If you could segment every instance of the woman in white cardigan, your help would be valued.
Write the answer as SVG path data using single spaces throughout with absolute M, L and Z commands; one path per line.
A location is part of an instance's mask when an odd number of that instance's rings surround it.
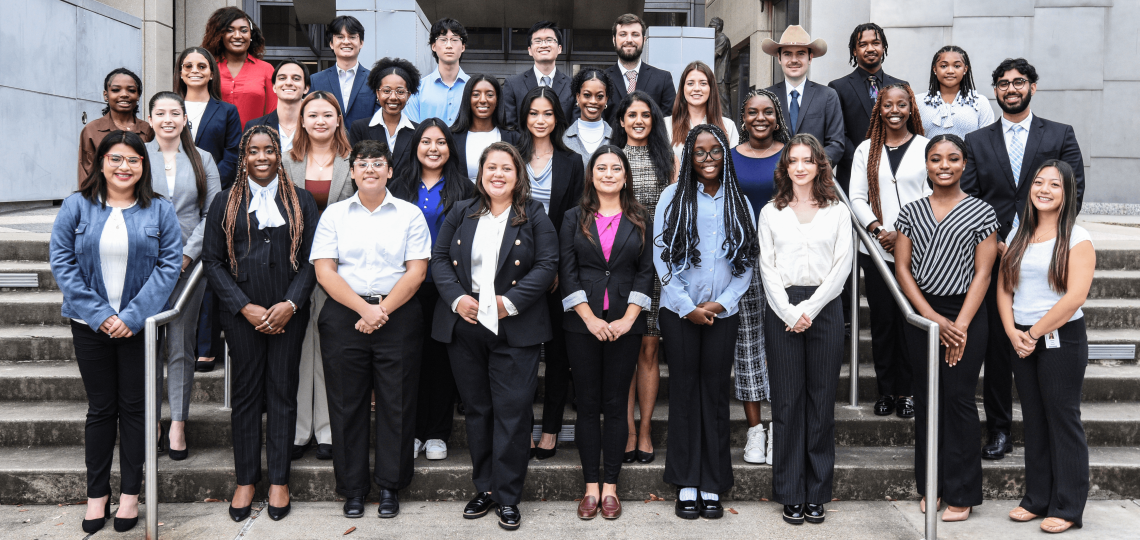
M 881 91 L 875 105 L 868 138 L 857 147 L 852 164 L 849 196 L 858 221 L 880 242 L 876 249 L 887 262 L 892 276 L 894 271 L 895 222 L 901 208 L 930 194 L 924 150 L 927 143 L 914 94 L 906 84 L 889 85 Z M 903 337 L 904 316 L 894 301 L 886 284 L 864 246 L 860 245 L 859 264 L 863 271 L 871 322 L 872 350 L 880 397 L 874 407 L 875 415 L 886 416 L 895 413 L 902 418 L 914 418 L 914 409 L 911 368 L 906 359 L 906 349 Z

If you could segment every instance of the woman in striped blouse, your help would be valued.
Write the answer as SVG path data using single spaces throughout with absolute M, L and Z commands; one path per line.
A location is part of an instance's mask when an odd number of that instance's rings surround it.
M 940 332 L 940 402 L 939 495 L 949 504 L 942 521 L 962 521 L 968 518 L 972 507 L 982 503 L 982 479 L 981 452 L 978 436 L 979 419 L 974 396 L 986 349 L 988 323 L 985 309 L 979 310 L 988 287 L 997 250 L 997 241 L 993 233 L 999 226 L 991 205 L 962 192 L 960 182 L 968 157 L 964 142 L 958 136 L 947 134 L 934 137 L 925 147 L 927 174 L 933 185 L 933 195 L 905 205 L 894 224 L 898 233 L 895 246 L 896 278 L 917 313 L 939 324 Z M 925 492 L 926 414 L 929 398 L 920 391 L 915 393 L 916 416 L 915 473 L 918 491 Z M 925 332 L 908 324 L 906 337 L 916 382 L 926 380 L 928 373 Z M 925 512 L 925 498 L 920 507 Z

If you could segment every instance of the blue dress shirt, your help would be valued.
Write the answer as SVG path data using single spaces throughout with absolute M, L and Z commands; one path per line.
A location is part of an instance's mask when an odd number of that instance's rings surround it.
M 404 113 L 414 122 L 419 123 L 428 118 L 439 118 L 443 120 L 450 126 L 455 122 L 461 106 L 463 92 L 469 76 L 460 68 L 455 82 L 449 88 L 443 81 L 438 68 L 421 81 L 418 93 L 412 96 L 405 108 Z
M 427 222 L 431 237 L 432 245 L 434 245 L 445 216 L 441 194 L 446 179 L 442 177 L 429 190 L 422 181 L 419 185 L 416 204 L 421 210 Z M 430 267 L 424 281 L 432 282 Z

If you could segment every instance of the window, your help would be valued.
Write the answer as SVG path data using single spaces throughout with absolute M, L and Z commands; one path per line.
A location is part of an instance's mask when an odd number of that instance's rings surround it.
M 687 21 L 688 17 L 686 12 L 646 12 L 643 19 L 647 26 L 687 26 Z
M 305 64 L 312 74 L 335 64 L 335 57 L 325 41 L 325 25 L 300 24 L 292 0 L 245 0 L 243 7 L 262 31 L 266 42 L 264 60 L 276 66 L 284 59 L 295 59 Z
M 291 5 L 280 4 L 276 5 L 264 5 L 260 5 L 260 27 L 264 35 L 267 47 L 309 47 L 309 40 L 307 32 L 297 19 L 295 8 Z
M 582 29 L 573 31 L 573 52 L 614 52 L 613 35 L 610 29 Z
M 788 26 L 800 24 L 800 0 L 776 0 L 773 5 L 773 39 L 779 41 L 780 36 Z M 784 77 L 778 61 L 773 57 L 772 61 L 773 85 L 783 81 Z
M 479 51 L 500 52 L 504 49 L 503 38 L 503 28 L 495 27 L 472 27 L 466 28 L 468 35 L 468 42 L 465 48 L 470 51 Z

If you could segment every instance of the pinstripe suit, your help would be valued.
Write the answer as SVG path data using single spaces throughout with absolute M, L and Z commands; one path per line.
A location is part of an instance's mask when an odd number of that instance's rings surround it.
M 266 452 L 270 483 L 274 485 L 288 485 L 291 447 L 296 428 L 298 373 L 301 349 L 309 316 L 308 301 L 316 283 L 315 274 L 308 257 L 318 219 L 317 204 L 307 191 L 297 189 L 303 222 L 303 238 L 296 257 L 297 269 L 291 268 L 289 217 L 279 188 L 275 203 L 288 224 L 259 230 L 256 216 L 248 213 L 248 201 L 243 201 L 238 210 L 233 236 L 238 272 L 236 277 L 232 274 L 223 223 L 230 190 L 223 191 L 213 202 L 207 219 L 203 255 L 208 280 L 219 304 L 220 318 L 233 360 L 233 409 L 231 415 L 237 485 L 248 485 L 258 483 L 261 477 L 261 415 L 267 411 Z M 252 303 L 265 308 L 289 299 L 299 308 L 281 334 L 271 336 L 256 331 L 240 312 L 245 305 Z

